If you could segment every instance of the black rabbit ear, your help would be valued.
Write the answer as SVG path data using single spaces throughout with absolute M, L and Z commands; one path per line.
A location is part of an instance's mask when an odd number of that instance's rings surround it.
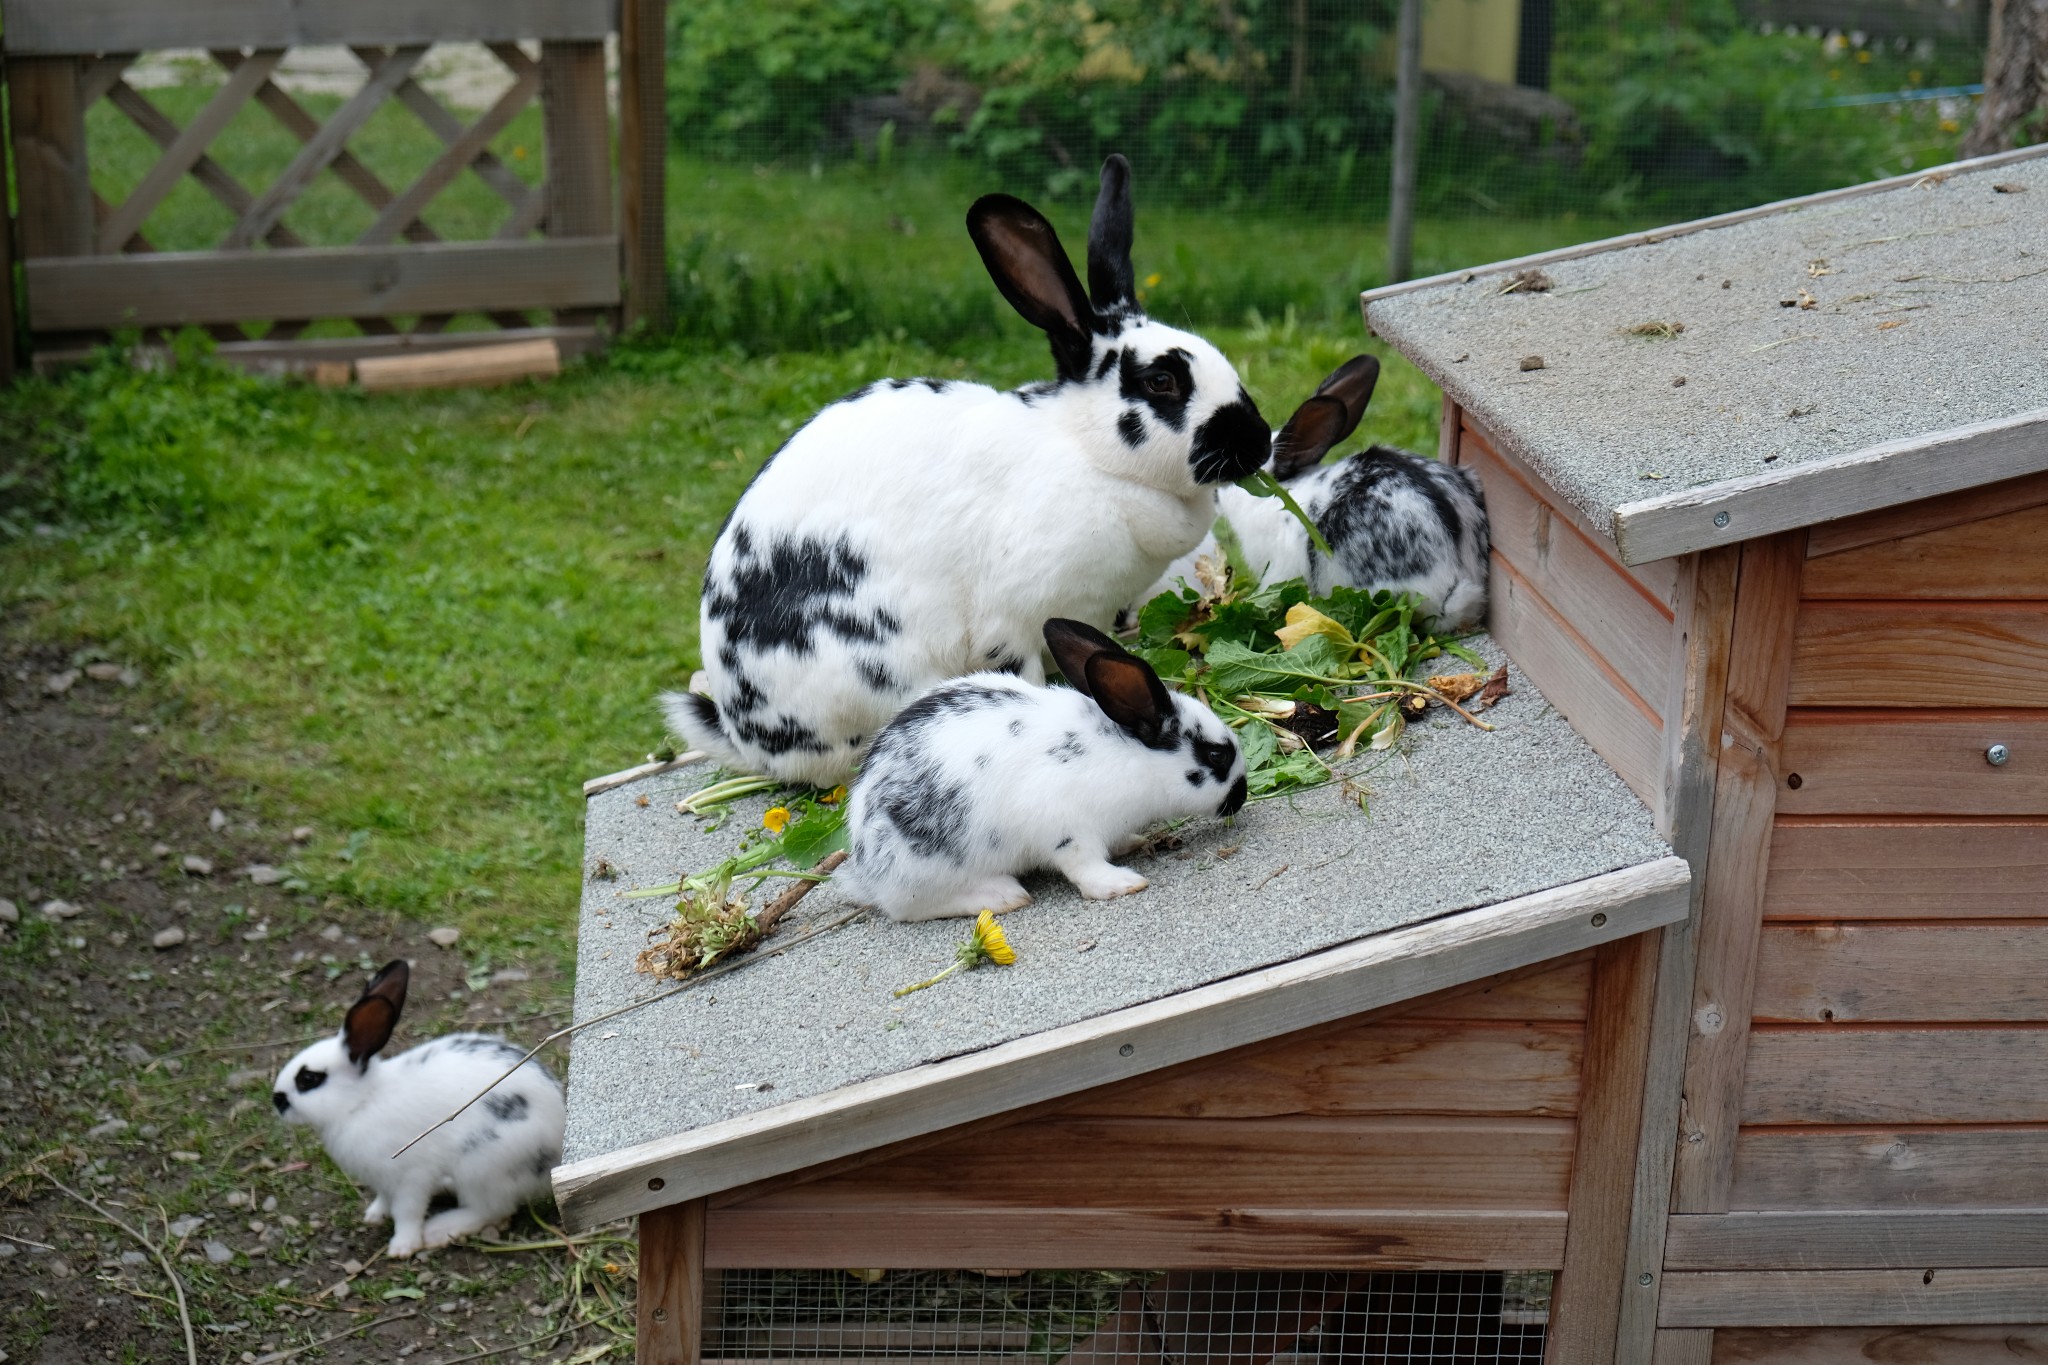
M 390 962 L 372 978 L 361 997 L 346 1014 L 342 1032 L 349 1058 L 359 1068 L 365 1068 L 368 1061 L 387 1045 L 402 1012 L 409 982 L 409 966 L 404 959 Z
M 990 275 L 1004 297 L 1024 319 L 1047 334 L 1061 379 L 1072 380 L 1086 376 L 1098 318 L 1051 223 L 1025 202 L 1004 194 L 989 194 L 975 201 L 967 215 L 967 227 Z
M 1111 154 L 1102 166 L 1099 193 L 1092 216 L 1088 244 L 1088 286 L 1095 310 L 1105 311 L 1121 305 L 1136 307 L 1135 277 L 1131 259 L 1134 236 L 1134 218 L 1130 190 L 1130 166 L 1122 154 Z
M 1060 672 L 1075 689 L 1091 696 L 1087 668 L 1089 660 L 1097 654 L 1107 651 L 1122 654 L 1126 653 L 1114 639 L 1086 623 L 1064 618 L 1052 618 L 1042 628 L 1043 637 Z
M 1275 438 L 1272 455 L 1273 473 L 1283 481 L 1318 464 L 1333 446 L 1351 434 L 1361 421 L 1375 387 L 1381 365 L 1371 354 L 1352 358 L 1323 381 L 1316 394 L 1301 405 Z
M 1149 746 L 1156 746 L 1174 712 L 1170 695 L 1152 667 L 1097 629 L 1078 621 L 1056 618 L 1046 622 L 1042 633 L 1061 672 L 1075 688 L 1092 699 L 1111 721 Z

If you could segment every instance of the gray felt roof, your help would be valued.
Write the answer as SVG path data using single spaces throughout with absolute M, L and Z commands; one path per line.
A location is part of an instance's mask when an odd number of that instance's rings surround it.
M 1613 535 L 1617 508 L 1769 473 L 1796 479 L 1802 469 L 1905 439 L 2048 409 L 2048 156 L 2019 156 L 1857 194 L 1845 194 L 1714 226 L 1667 228 L 1615 248 L 1581 248 L 1365 294 L 1367 326 L 1402 351 L 1593 522 Z M 1551 280 L 1547 292 L 1501 292 L 1516 270 L 1534 262 Z M 2048 426 L 2037 443 L 1997 477 L 2048 467 Z M 1683 333 L 1665 340 L 1627 334 L 1644 323 L 1683 323 Z M 1543 369 L 1520 369 L 1528 356 L 1542 356 Z
M 1668 854 L 1649 812 L 1533 687 L 1512 673 L 1513 692 L 1486 715 L 1499 728 L 1490 735 L 1435 712 L 1361 782 L 1370 794 L 1369 817 L 1337 787 L 1248 807 L 1230 827 L 1214 820 L 1184 829 L 1183 847 L 1133 861 L 1153 882 L 1147 892 L 1106 903 L 1084 903 L 1057 877 L 1026 879 L 1038 900 L 1002 918 L 1019 962 L 965 974 L 899 1001 L 890 992 L 945 968 L 966 922 L 897 925 L 874 917 L 577 1035 L 572 1046 L 566 1161 L 576 1162 L 1073 1023 L 1403 926 L 1651 862 Z M 632 969 L 648 930 L 666 921 L 671 901 L 624 896 L 727 857 L 767 803 L 740 803 L 724 829 L 708 831 L 674 806 L 709 775 L 691 766 L 600 793 L 589 800 L 575 1013 L 579 1023 L 667 988 Z M 778 936 L 846 912 L 827 887 L 802 902 Z M 590 878 L 600 858 L 617 870 L 616 881 Z M 1501 652 L 1483 637 L 1474 643 L 1497 663 Z

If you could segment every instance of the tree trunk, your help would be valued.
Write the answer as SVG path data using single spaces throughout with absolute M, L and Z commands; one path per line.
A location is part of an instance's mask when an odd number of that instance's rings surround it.
M 2048 111 L 2048 0 L 1994 0 L 1992 40 L 1987 53 L 1983 96 L 1975 122 L 1963 142 L 1962 156 L 1975 157 L 2002 151 L 2015 146 L 2022 123 L 2037 110 Z

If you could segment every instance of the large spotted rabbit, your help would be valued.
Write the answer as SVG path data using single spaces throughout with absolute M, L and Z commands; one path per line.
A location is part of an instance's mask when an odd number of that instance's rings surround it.
M 967 215 L 968 231 L 1001 295 L 1049 340 L 1057 378 L 1005 392 L 980 384 L 929 379 L 880 381 L 820 411 L 776 453 L 743 495 L 715 543 L 702 587 L 700 638 L 707 691 L 665 696 L 664 711 L 678 735 L 731 767 L 821 785 L 846 779 L 881 726 L 936 681 L 991 669 L 1042 682 L 1040 624 L 1056 616 L 1100 625 L 1206 534 L 1216 514 L 1216 487 L 1252 472 L 1267 458 L 1270 431 L 1228 360 L 1202 337 L 1148 319 L 1135 299 L 1129 166 L 1115 155 L 1104 166 L 1088 242 L 1088 289 L 1084 289 L 1049 222 L 1026 203 L 999 193 L 977 199 Z

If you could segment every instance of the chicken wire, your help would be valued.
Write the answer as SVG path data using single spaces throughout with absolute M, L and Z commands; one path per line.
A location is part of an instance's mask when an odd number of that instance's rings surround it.
M 1449 1271 L 1348 1272 L 1342 1271 L 899 1271 L 895 1272 L 728 1270 L 711 1277 L 703 1349 L 706 1360 L 882 1359 L 1044 1365 L 1062 1361 L 1083 1365 L 1387 1365 L 1475 1365 L 1543 1359 L 1551 1282 L 1549 1272 Z

